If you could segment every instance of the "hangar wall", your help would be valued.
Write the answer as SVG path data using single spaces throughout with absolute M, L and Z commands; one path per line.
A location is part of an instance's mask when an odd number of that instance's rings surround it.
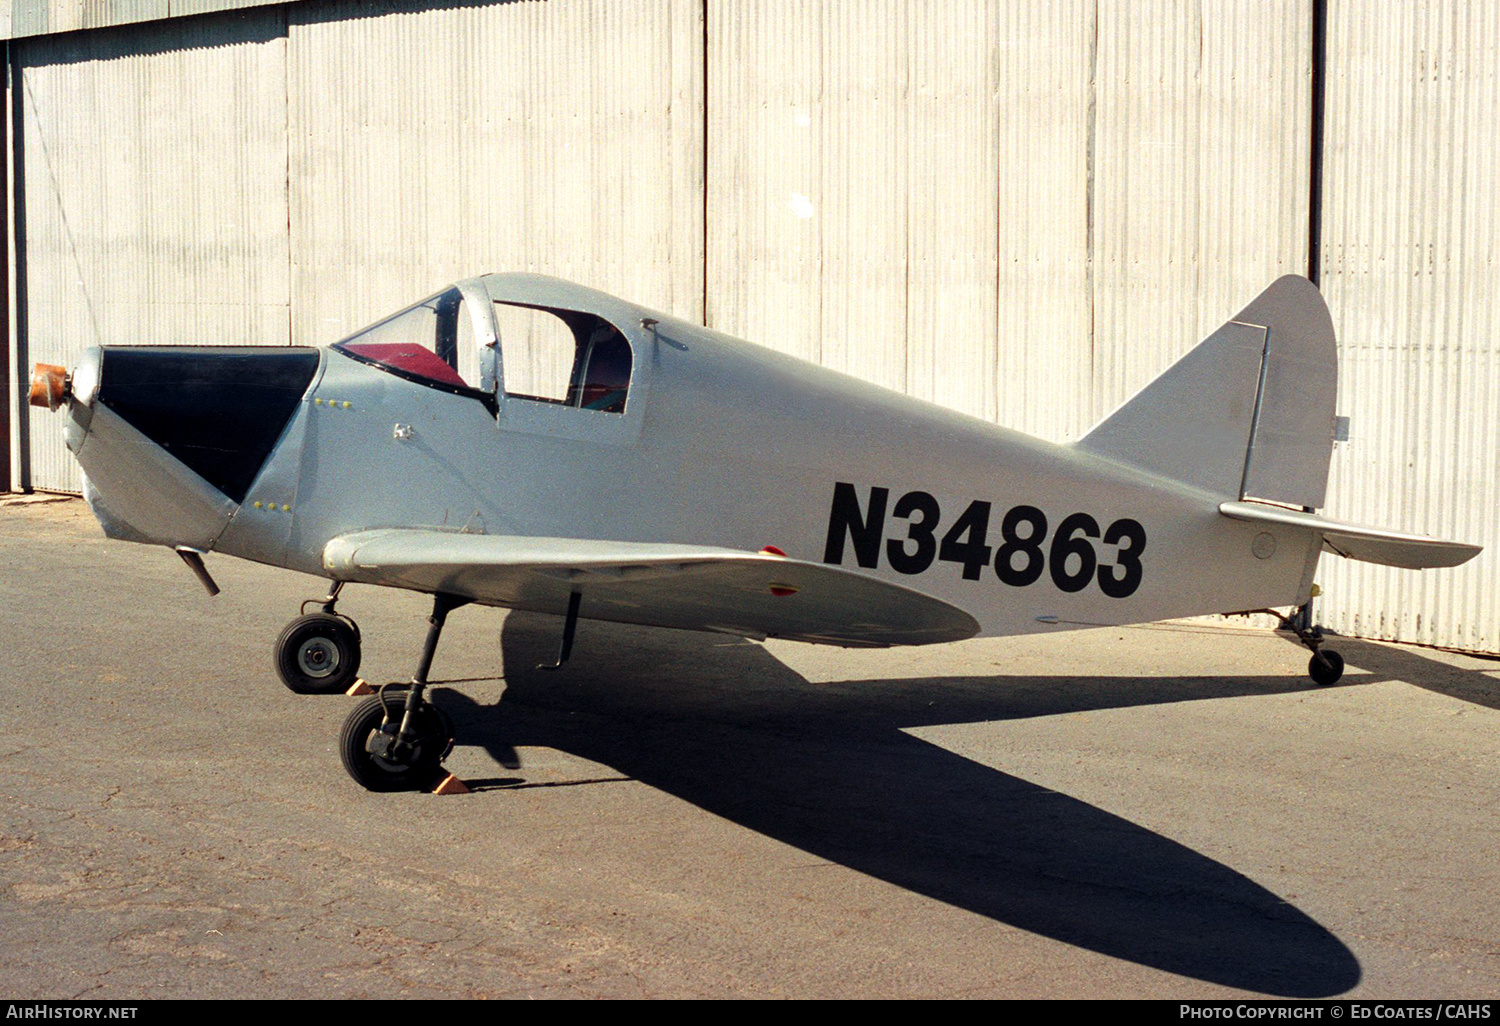
M 327 344 L 457 278 L 491 270 L 542 270 L 626 295 L 700 322 L 703 318 L 702 21 L 697 0 L 433 6 L 416 3 L 315 3 L 45 37 L 14 44 L 23 179 L 25 328 L 30 360 L 68 364 L 89 344 Z M 30 410 L 31 486 L 77 492 L 82 485 L 56 417 Z
M 31 360 L 57 360 L 93 341 L 328 342 L 446 280 L 479 270 L 521 267 L 558 273 L 1049 439 L 1075 438 L 1280 274 L 1318 266 L 1342 341 L 1340 412 L 1353 415 L 1353 438 L 1335 447 L 1332 514 L 1476 540 L 1492 549 L 1462 570 L 1426 575 L 1327 560 L 1319 618 L 1339 631 L 1500 651 L 1496 519 L 1486 490 L 1496 471 L 1497 229 L 1494 211 L 1497 15 L 1479 4 L 1409 2 L 1388 15 L 1349 0 L 1116 3 L 1105 0 L 915 4 L 899 0 L 480 3 L 464 0 L 297 3 L 12 42 L 20 332 Z M 78 480 L 50 419 L 32 417 L 31 484 L 76 490 Z M 1325 102 L 1315 125 L 1316 16 L 1326 15 Z M 98 18 L 162 17 L 150 4 L 114 4 Z M 47 25 L 69 24 L 69 4 L 50 0 Z
M 326 344 L 458 278 L 495 270 L 532 270 L 578 280 L 702 322 L 703 225 L 701 12 L 697 0 L 631 0 L 604 4 L 573 1 L 495 6 L 319 3 L 290 7 L 288 97 L 294 295 L 293 338 Z
M 148 37 L 115 31 L 45 37 L 26 43 L 12 98 L 18 113 L 14 143 L 21 174 L 23 314 L 29 361 L 72 365 L 83 347 L 105 343 L 287 344 L 290 306 L 285 94 L 286 44 L 280 11 L 259 10 L 246 17 L 172 22 Z M 29 407 L 33 486 L 79 491 L 78 466 L 63 446 L 61 419 Z
M 1331 515 L 1484 543 L 1487 551 L 1457 571 L 1419 573 L 1335 559 L 1325 560 L 1319 575 L 1328 593 L 1318 610 L 1323 621 L 1347 633 L 1490 652 L 1500 651 L 1500 294 L 1500 85 L 1500 8 L 1488 3 L 1416 3 L 1381 5 L 1341 2 L 1329 5 L 1328 62 L 1321 284 L 1340 334 L 1340 412 L 1352 416 L 1350 443 L 1336 445 L 1328 489 Z
M 1123 4 L 1062 0 L 999 6 L 834 0 L 808 5 L 716 0 L 708 5 L 708 310 L 713 326 L 1028 432 L 1059 440 L 1073 438 L 1122 402 L 1282 273 L 1307 271 L 1311 95 L 1311 0 L 1284 5 L 1273 19 L 1260 2 Z
M 100 28 L 227 10 L 272 5 L 277 0 L 0 0 L 0 38 L 6 39 Z

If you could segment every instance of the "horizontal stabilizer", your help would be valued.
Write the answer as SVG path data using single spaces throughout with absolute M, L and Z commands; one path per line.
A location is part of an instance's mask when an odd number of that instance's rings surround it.
M 585 618 L 859 647 L 924 644 L 965 639 L 978 633 L 979 623 L 961 609 L 918 592 L 843 569 L 768 553 L 689 545 L 471 534 L 419 529 L 381 529 L 337 537 L 324 547 L 324 567 L 335 579 L 454 594 L 490 604 L 562 615 L 573 592 L 581 594 L 580 614 Z
M 1338 522 L 1315 514 L 1261 503 L 1237 501 L 1219 504 L 1220 512 L 1235 520 L 1308 528 L 1322 535 L 1324 549 L 1348 558 L 1409 569 L 1421 569 L 1458 566 L 1480 553 L 1482 546 Z

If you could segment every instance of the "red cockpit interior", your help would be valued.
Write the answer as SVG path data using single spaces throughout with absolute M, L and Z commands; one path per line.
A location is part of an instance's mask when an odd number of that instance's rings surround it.
M 382 365 L 444 384 L 468 387 L 468 383 L 440 357 L 432 351 L 418 344 L 396 343 L 353 343 L 344 343 L 340 348 L 345 351 L 365 358 Z

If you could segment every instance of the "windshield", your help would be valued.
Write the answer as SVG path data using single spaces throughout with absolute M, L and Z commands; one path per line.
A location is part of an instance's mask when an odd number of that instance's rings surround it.
M 379 367 L 410 380 L 493 402 L 493 397 L 473 386 L 478 377 L 478 356 L 471 319 L 463 310 L 464 300 L 459 288 L 450 288 L 377 323 L 334 346 L 338 350 L 362 362 Z
M 633 368 L 632 346 L 620 329 L 605 318 L 585 311 L 502 300 L 475 294 L 471 283 L 459 283 L 380 321 L 336 344 L 333 348 L 354 359 L 419 384 L 480 400 L 493 415 L 499 412 L 498 384 L 503 379 L 503 397 L 614 415 L 623 414 L 627 409 Z

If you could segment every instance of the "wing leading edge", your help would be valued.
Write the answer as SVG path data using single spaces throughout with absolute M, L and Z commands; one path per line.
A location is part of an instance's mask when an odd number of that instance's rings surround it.
M 924 644 L 962 640 L 978 633 L 979 623 L 961 609 L 915 591 L 835 567 L 764 553 L 701 546 L 474 534 L 415 529 L 381 529 L 333 538 L 324 549 L 323 566 L 335 579 L 460 595 L 482 603 L 556 614 L 565 613 L 571 592 L 582 594 L 581 615 L 586 618 L 857 647 Z

